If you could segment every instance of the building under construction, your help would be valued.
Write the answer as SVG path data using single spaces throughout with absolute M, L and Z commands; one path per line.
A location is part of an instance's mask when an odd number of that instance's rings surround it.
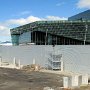
M 39 45 L 77 45 L 90 44 L 90 21 L 83 21 L 79 20 L 81 21 L 38 21 L 31 23 L 15 28 L 14 28 L 10 30 L 11 32 L 12 41 L 13 45 L 29 44 L 34 43 L 32 44 Z

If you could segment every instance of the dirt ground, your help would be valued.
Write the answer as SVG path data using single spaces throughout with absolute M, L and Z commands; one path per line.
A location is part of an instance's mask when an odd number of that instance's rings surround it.
M 27 72 L 20 70 L 12 69 L 8 69 L 0 68 L 0 90 L 61 90 L 60 87 L 64 86 L 62 85 L 63 81 L 63 75 L 49 73 L 39 72 L 33 72 L 35 71 L 31 72 Z M 67 90 L 90 90 L 90 85 L 84 87 L 73 89 L 64 89 Z M 51 89 L 47 89 L 48 87 L 53 88 Z
M 48 73 L 38 72 L 33 72 L 27 73 L 27 72 L 14 69 L 13 70 L 11 69 L 6 69 L 0 68 L 0 90 L 43 90 L 43 88 L 48 87 L 54 88 L 52 89 L 58 88 L 62 86 L 62 77 L 64 76 L 60 75 L 52 74 Z

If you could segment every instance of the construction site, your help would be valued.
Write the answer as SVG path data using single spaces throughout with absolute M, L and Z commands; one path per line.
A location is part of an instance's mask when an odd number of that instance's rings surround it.
M 90 10 L 86 11 L 88 12 L 82 12 L 85 14 L 82 14 L 82 13 L 72 17 L 65 21 L 62 20 L 58 21 L 38 21 L 34 22 L 21 26 L 11 29 L 10 28 L 12 42 L 13 46 L 5 46 L 1 45 L 0 48 L 0 90 L 90 90 L 90 40 L 90 18 L 86 17 Z

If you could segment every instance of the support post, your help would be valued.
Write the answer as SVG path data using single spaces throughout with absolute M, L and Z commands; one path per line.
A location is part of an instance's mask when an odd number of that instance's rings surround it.
M 14 57 L 13 61 L 13 65 L 16 66 L 16 58 Z

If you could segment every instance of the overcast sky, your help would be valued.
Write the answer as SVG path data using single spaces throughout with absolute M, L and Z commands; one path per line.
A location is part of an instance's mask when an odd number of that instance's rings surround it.
M 40 20 L 65 20 L 69 17 L 76 14 L 84 11 L 90 8 L 90 0 L 0 0 L 0 13 L 1 11 L 0 16 L 0 41 L 5 41 L 9 40 L 9 41 L 11 40 L 10 35 L 10 28 L 11 28 L 22 25 L 28 23 Z

